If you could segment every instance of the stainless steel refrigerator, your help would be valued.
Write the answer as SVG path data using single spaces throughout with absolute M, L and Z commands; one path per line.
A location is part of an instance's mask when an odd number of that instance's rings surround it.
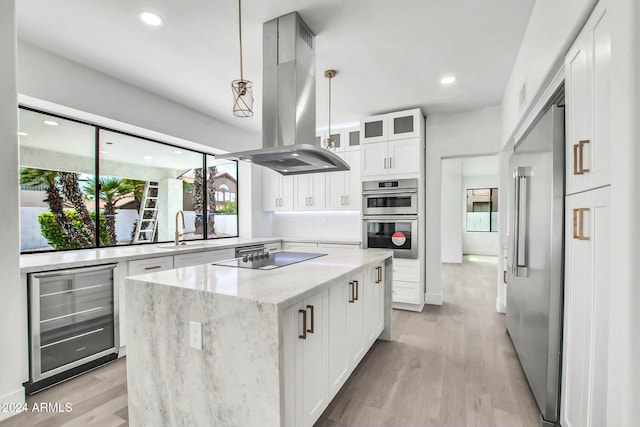
M 509 193 L 509 236 L 506 323 L 508 331 L 540 411 L 542 427 L 559 425 L 559 395 L 560 391 L 562 336 L 564 168 L 564 108 L 552 105 L 529 132 L 516 146 L 510 160 L 510 170 L 514 173 Z

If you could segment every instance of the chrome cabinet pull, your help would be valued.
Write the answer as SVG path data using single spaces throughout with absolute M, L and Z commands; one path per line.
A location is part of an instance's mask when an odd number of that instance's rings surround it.
M 345 205 L 349 205 L 349 196 L 347 195 L 343 196 L 345 197 Z
M 387 159 L 385 156 L 384 161 L 384 168 L 386 171 L 387 167 Z
M 349 281 L 350 291 L 351 294 L 348 302 L 350 303 L 354 303 L 354 283 Z
M 527 239 L 528 207 L 528 181 L 531 176 L 531 167 L 516 167 L 513 174 L 514 182 L 514 190 L 515 206 L 513 216 L 512 268 L 515 277 L 528 277 L 528 272 L 527 263 L 528 259 L 527 254 Z
M 147 271 L 149 270 L 153 270 L 162 268 L 162 266 L 158 265 L 159 266 L 146 267 L 143 269 Z
M 309 197 L 310 201 L 310 206 L 313 206 L 313 197 L 311 196 Z
M 298 313 L 302 315 L 302 320 L 303 324 L 302 329 L 302 334 L 298 336 L 300 340 L 301 339 L 306 339 L 307 337 L 307 321 L 306 317 L 307 311 L 302 309 L 300 309 Z
M 307 309 L 309 309 L 311 313 L 310 314 L 311 316 L 310 329 L 307 329 L 307 332 L 312 333 L 314 333 L 314 306 L 312 305 L 306 305 Z
M 389 159 L 389 169 L 393 169 L 393 165 L 392 161 L 393 159 L 391 156 Z
M 355 290 L 355 296 L 354 300 L 357 301 L 358 301 L 358 292 L 359 282 L 356 280 L 354 280 Z

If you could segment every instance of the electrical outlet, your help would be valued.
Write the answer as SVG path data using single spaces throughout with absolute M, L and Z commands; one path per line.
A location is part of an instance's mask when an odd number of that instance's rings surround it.
M 190 321 L 189 328 L 189 333 L 190 347 L 198 350 L 202 350 L 202 325 L 200 322 Z

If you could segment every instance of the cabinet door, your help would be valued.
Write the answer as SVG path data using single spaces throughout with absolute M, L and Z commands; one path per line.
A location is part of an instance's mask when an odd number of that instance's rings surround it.
M 303 175 L 296 175 L 294 178 L 294 210 L 299 211 L 304 211 L 312 209 L 311 204 L 311 199 L 313 180 L 311 174 L 305 174 Z
M 312 174 L 308 175 L 310 178 L 311 183 L 310 194 L 310 206 L 311 210 L 324 210 L 326 206 L 326 190 L 325 183 L 326 173 L 320 173 L 318 174 Z
M 365 144 L 361 147 L 360 154 L 361 161 L 360 164 L 360 172 L 362 177 L 385 175 L 388 173 L 388 142 L 379 142 L 381 143 Z
M 329 348 L 328 371 L 328 385 L 329 399 L 333 398 L 345 382 L 349 375 L 350 360 L 349 359 L 347 345 L 347 313 L 350 297 L 350 286 L 348 282 L 339 282 L 329 288 L 329 297 L 328 342 Z
M 566 155 L 567 163 L 566 194 L 572 194 L 610 184 L 610 176 L 611 94 L 610 90 L 611 32 L 605 2 L 599 2 L 592 15 L 565 58 L 566 80 L 566 130 L 567 136 Z
M 231 248 L 229 249 L 225 249 L 209 251 L 204 252 L 205 254 L 206 262 L 209 263 L 217 262 L 235 258 L 235 249 Z
M 262 167 L 262 179 L 263 186 L 262 190 L 263 206 L 263 211 L 276 211 L 280 209 L 281 186 L 280 175 L 276 172 Z
M 363 273 L 360 273 L 353 277 L 350 283 L 347 319 L 347 346 L 350 368 L 355 368 L 364 354 L 364 316 L 363 303 L 365 295 L 363 290 L 364 284 L 363 278 Z
M 373 295 L 374 301 L 373 328 L 374 336 L 373 340 L 377 339 L 384 329 L 384 318 L 385 284 L 385 274 L 384 263 L 381 263 L 374 268 L 374 273 L 375 277 L 373 279 L 374 288 Z
M 388 153 L 389 158 L 388 162 L 389 166 L 389 173 L 396 175 L 403 174 L 419 174 L 420 172 L 421 146 L 420 148 L 420 138 L 416 138 L 412 139 L 407 139 L 390 141 Z
M 278 210 L 283 211 L 294 211 L 294 176 L 283 176 L 277 173 L 275 173 L 279 176 L 280 184 L 280 206 Z
M 375 289 L 376 269 L 372 267 L 365 270 L 363 288 L 364 292 L 363 305 L 363 318 L 364 340 L 365 349 L 368 349 L 375 340 L 374 323 L 375 299 L 374 295 Z
M 303 398 L 302 408 L 303 412 L 303 423 L 299 425 L 311 426 L 320 416 L 328 404 L 327 381 L 327 363 L 328 351 L 326 326 L 328 303 L 328 292 L 326 291 L 305 300 L 302 309 L 306 311 L 307 321 L 307 328 L 306 337 L 303 341 L 303 390 L 302 394 Z
M 388 130 L 387 115 L 380 115 L 366 118 L 362 121 L 360 129 L 360 139 L 362 144 L 366 144 L 371 143 L 387 141 L 388 139 Z
M 565 262 L 563 366 L 561 415 L 563 426 L 606 426 L 608 352 L 609 299 L 610 277 L 609 256 L 611 227 L 609 201 L 609 186 L 566 197 L 565 213 Z
M 344 134 L 345 140 L 344 144 L 345 146 L 345 151 L 359 150 L 361 143 L 360 131 L 360 127 L 356 127 L 354 128 L 349 128 L 345 129 L 345 136 Z
M 326 173 L 326 210 L 345 210 L 346 190 L 345 192 L 346 182 L 349 177 L 349 171 L 337 172 Z
M 206 264 L 207 260 L 206 256 L 204 252 L 196 252 L 198 253 L 180 254 L 174 256 L 173 264 L 175 268 L 179 268 L 197 265 Z
M 347 172 L 345 172 L 346 176 L 345 183 L 345 190 L 344 209 L 348 210 L 359 211 L 361 210 L 362 200 L 361 196 L 362 192 L 360 169 L 360 151 L 348 151 L 344 153 L 344 160 L 349 164 L 351 169 Z
M 418 108 L 410 110 L 392 113 L 388 115 L 389 132 L 388 139 L 392 140 L 414 138 L 420 138 L 422 126 L 420 122 L 423 118 L 422 113 Z

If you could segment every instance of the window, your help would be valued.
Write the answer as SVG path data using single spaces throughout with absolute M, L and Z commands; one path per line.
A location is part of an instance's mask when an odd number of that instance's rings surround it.
M 482 189 L 466 189 L 466 231 L 471 232 L 496 232 L 499 230 L 498 225 L 498 188 L 486 188 Z
M 237 163 L 233 161 L 219 161 L 213 156 L 85 123 L 20 107 L 20 128 L 21 252 L 29 252 L 166 242 L 173 241 L 177 211 L 183 210 L 185 218 L 184 230 L 179 223 L 182 241 L 209 238 L 237 237 Z M 216 184 L 224 194 L 222 198 L 217 197 Z

